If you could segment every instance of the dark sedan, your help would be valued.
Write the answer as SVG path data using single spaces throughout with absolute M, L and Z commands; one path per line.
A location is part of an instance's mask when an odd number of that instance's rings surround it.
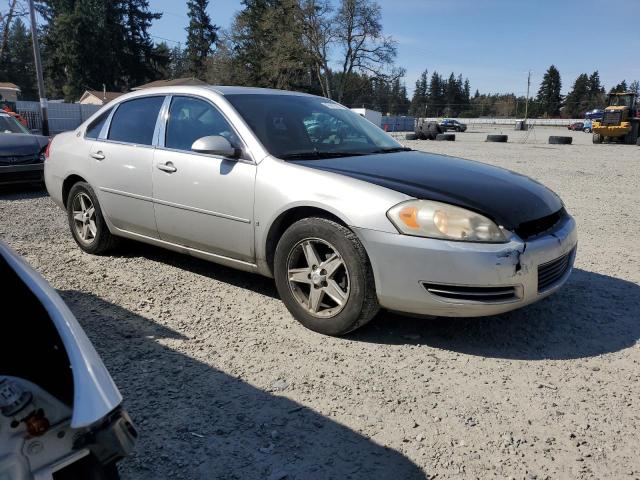
M 467 125 L 456 120 L 452 119 L 444 119 L 438 124 L 444 132 L 451 130 L 458 132 L 463 132 L 467 130 Z
M 48 137 L 33 134 L 13 117 L 0 111 L 0 185 L 23 183 L 43 182 L 44 153 L 49 141 Z

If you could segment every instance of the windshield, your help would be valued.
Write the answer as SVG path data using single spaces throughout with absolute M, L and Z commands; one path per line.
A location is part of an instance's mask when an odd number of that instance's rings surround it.
M 618 106 L 631 107 L 632 105 L 632 95 L 612 95 L 610 96 L 609 105 L 612 106 Z
M 14 118 L 8 115 L 0 115 L 0 133 L 13 133 L 30 134 L 29 130 L 28 130 Z
M 264 146 L 273 155 L 280 158 L 295 158 L 333 156 L 348 156 L 399 150 L 404 148 L 381 129 L 359 115 L 339 104 L 324 98 L 307 96 L 262 94 L 237 94 L 225 96 L 247 123 Z

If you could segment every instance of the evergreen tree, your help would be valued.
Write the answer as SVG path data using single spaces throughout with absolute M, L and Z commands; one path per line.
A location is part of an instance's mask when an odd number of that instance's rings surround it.
M 431 76 L 429 90 L 427 112 L 427 117 L 432 117 L 439 116 L 444 109 L 444 83 L 442 78 L 435 70 Z
M 170 53 L 169 72 L 167 78 L 181 78 L 187 74 L 187 62 L 184 50 L 178 45 L 172 49 Z
M 31 36 L 22 20 L 18 18 L 12 24 L 9 29 L 7 36 L 7 44 L 4 54 L 0 60 L 0 82 L 12 82 L 21 88 L 21 98 L 25 100 L 35 100 L 38 98 L 32 47 Z
M 50 98 L 63 96 L 70 101 L 77 100 L 86 89 L 101 89 L 103 84 L 110 90 L 124 90 L 157 78 L 154 62 L 154 47 L 148 32 L 152 21 L 162 15 L 149 11 L 148 0 L 40 0 L 39 10 L 46 20 L 43 35 L 43 58 Z
M 629 91 L 630 91 L 636 94 L 636 96 L 640 95 L 640 83 L 638 80 L 634 80 L 629 86 Z M 637 101 L 640 101 L 640 99 L 637 99 Z
M 538 92 L 537 100 L 544 115 L 549 117 L 558 116 L 560 112 L 560 108 L 562 100 L 561 89 L 561 80 L 559 70 L 553 65 L 551 65 L 545 74 Z
M 148 31 L 154 20 L 161 18 L 162 14 L 151 12 L 149 8 L 149 0 L 113 0 L 109 3 L 114 4 L 115 8 L 120 11 L 122 16 L 121 33 L 124 39 L 123 44 L 124 49 L 119 53 L 121 78 L 124 88 L 130 88 L 157 78 L 154 66 L 154 45 Z M 117 26 L 109 26 L 117 31 Z
M 206 72 L 206 63 L 207 57 L 211 54 L 213 46 L 217 39 L 217 33 L 218 27 L 212 24 L 210 17 L 207 12 L 208 0 L 188 0 L 187 3 L 188 8 L 189 24 L 187 28 L 187 42 L 186 55 L 188 67 L 188 71 L 193 77 L 204 79 Z
M 577 77 L 571 90 L 567 96 L 565 102 L 565 108 L 564 113 L 571 118 L 578 118 L 583 116 L 586 110 L 590 108 L 590 90 L 592 86 L 591 84 L 590 77 L 586 74 L 582 74 Z
M 627 80 L 624 80 L 618 84 L 611 89 L 609 93 L 620 93 L 628 91 L 628 87 L 626 81 Z
M 428 97 L 428 71 L 425 69 L 416 82 L 414 91 L 409 110 L 409 114 L 416 117 L 420 117 L 425 115 L 425 106 L 427 105 Z

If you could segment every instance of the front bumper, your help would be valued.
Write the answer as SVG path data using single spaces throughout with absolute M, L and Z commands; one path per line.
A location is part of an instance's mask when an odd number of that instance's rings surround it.
M 0 185 L 39 182 L 43 181 L 43 177 L 44 163 L 37 163 L 35 164 L 7 165 L 0 166 Z
M 617 137 L 627 135 L 631 130 L 631 124 L 628 122 L 621 122 L 621 125 L 610 125 L 606 126 L 598 123 L 592 125 L 592 132 L 608 137 Z
M 516 237 L 507 244 L 488 244 L 444 241 L 355 228 L 356 232 L 367 250 L 372 266 L 376 283 L 377 296 L 381 306 L 390 310 L 421 315 L 464 317 L 492 315 L 516 309 L 542 299 L 559 289 L 570 275 L 575 257 L 577 238 L 576 224 L 572 217 L 567 217 L 560 225 L 548 233 L 525 242 Z M 500 287 L 511 288 L 515 295 L 508 299 L 477 300 L 441 297 L 427 290 L 425 284 L 451 286 L 458 288 Z M 567 269 L 550 285 L 539 291 L 538 284 L 538 267 L 567 255 Z

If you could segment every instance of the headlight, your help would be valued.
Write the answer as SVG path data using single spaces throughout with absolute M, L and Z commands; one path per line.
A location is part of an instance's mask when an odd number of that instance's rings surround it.
M 500 243 L 508 241 L 501 229 L 491 220 L 477 213 L 462 208 L 439 202 L 426 200 L 411 200 L 399 204 L 387 211 L 387 216 L 401 233 L 409 235 L 460 241 Z

